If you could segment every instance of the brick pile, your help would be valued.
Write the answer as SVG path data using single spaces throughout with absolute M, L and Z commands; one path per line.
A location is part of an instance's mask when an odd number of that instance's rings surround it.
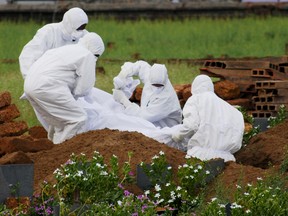
M 11 95 L 8 91 L 0 92 L 0 165 L 6 164 L 23 163 L 32 163 L 26 153 L 31 152 L 36 152 L 44 150 L 50 149 L 54 146 L 52 142 L 47 139 L 47 134 L 43 128 L 38 126 L 30 128 L 28 128 L 27 122 L 18 120 L 16 118 L 20 117 L 20 113 L 16 105 L 12 104 Z
M 287 84 L 288 74 L 288 56 L 278 57 L 272 57 L 256 61 L 252 60 L 241 61 L 233 60 L 228 61 L 210 60 L 205 61 L 203 67 L 199 69 L 201 74 L 205 74 L 211 77 L 218 78 L 222 81 L 227 80 L 234 83 L 239 86 L 240 92 L 238 99 L 232 101 L 228 100 L 229 103 L 242 106 L 254 117 L 261 118 L 268 118 L 271 116 L 275 116 L 279 110 L 281 103 L 287 107 L 288 103 L 288 95 L 286 94 L 288 86 Z

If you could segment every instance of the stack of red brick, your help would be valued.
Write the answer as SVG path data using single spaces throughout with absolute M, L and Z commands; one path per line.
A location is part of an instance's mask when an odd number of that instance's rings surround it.
M 47 139 L 47 135 L 42 127 L 38 127 L 28 128 L 27 122 L 18 120 L 16 118 L 20 117 L 20 113 L 16 105 L 11 103 L 11 94 L 7 91 L 3 92 L 0 92 L 0 165 L 3 164 L 32 163 L 26 153 L 31 152 L 35 152 L 53 148 L 52 142 Z M 41 134 L 41 136 L 38 135 Z
M 211 60 L 205 61 L 204 65 L 200 70 L 201 74 L 206 74 L 211 77 L 220 78 L 220 80 L 227 80 L 232 82 L 239 86 L 240 92 L 237 104 L 245 108 L 251 113 L 253 117 L 263 118 L 267 118 L 271 116 L 275 116 L 279 110 L 281 103 L 287 107 L 288 103 L 288 96 L 286 93 L 288 86 L 287 82 L 288 76 L 288 56 L 270 58 L 268 57 L 261 60 L 233 60 L 227 61 Z

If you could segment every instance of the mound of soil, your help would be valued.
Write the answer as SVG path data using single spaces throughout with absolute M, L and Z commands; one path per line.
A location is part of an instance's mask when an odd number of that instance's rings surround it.
M 34 162 L 34 188 L 36 193 L 40 191 L 40 184 L 45 180 L 53 183 L 54 179 L 53 174 L 54 170 L 67 161 L 72 153 L 78 154 L 83 153 L 90 159 L 94 151 L 98 151 L 104 158 L 106 163 L 109 164 L 109 160 L 113 154 L 118 157 L 120 165 L 128 160 L 128 151 L 133 153 L 131 160 L 132 171 L 135 173 L 137 164 L 143 161 L 149 163 L 154 155 L 158 155 L 160 151 L 164 152 L 169 163 L 175 171 L 179 164 L 183 164 L 185 160 L 185 153 L 176 149 L 167 146 L 136 132 L 122 132 L 115 130 L 104 129 L 102 130 L 92 131 L 78 135 L 71 139 L 61 144 L 55 145 L 52 149 L 33 153 L 28 153 L 29 158 Z M 281 164 L 285 157 L 285 150 L 288 136 L 286 132 L 288 128 L 288 121 L 285 122 L 255 136 L 248 145 L 235 154 L 237 162 L 227 162 L 223 171 L 211 184 L 211 196 L 213 196 L 213 185 L 221 184 L 227 187 L 232 188 L 241 183 L 245 184 L 254 182 L 260 177 L 265 178 L 266 174 L 272 171 Z M 136 194 L 143 192 L 135 186 L 130 190 Z

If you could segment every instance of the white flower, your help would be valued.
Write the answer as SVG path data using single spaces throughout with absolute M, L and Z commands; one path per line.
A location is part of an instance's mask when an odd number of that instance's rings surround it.
M 83 173 L 83 171 L 79 170 L 78 170 L 76 174 L 76 176 L 81 177 Z
M 245 196 L 249 196 L 249 193 L 247 192 L 244 193 Z
M 167 169 L 170 170 L 173 168 L 170 166 L 168 166 Z
M 198 170 L 196 169 L 195 168 L 194 173 L 198 173 Z
M 164 155 L 165 154 L 162 150 L 161 152 L 160 150 L 159 155 Z
M 210 171 L 206 170 L 206 175 L 209 175 L 210 173 Z
M 219 207 L 222 208 L 226 208 L 226 205 L 222 204 L 219 204 Z
M 152 158 L 152 160 L 158 159 L 160 157 L 158 155 L 154 155 Z
M 192 175 L 189 176 L 191 177 L 189 178 L 194 179 L 194 176 Z
M 192 170 L 194 168 L 193 165 L 191 165 L 188 167 Z
M 181 186 L 177 186 L 176 190 L 178 191 L 182 189 Z
M 236 184 L 236 188 L 240 189 L 242 187 L 240 185 Z
M 122 201 L 118 200 L 117 203 L 120 207 L 122 205 Z
M 164 202 L 164 199 L 160 199 L 157 203 L 159 204 L 160 203 Z
M 156 198 L 159 198 L 160 196 L 159 192 L 158 194 L 157 192 L 155 195 Z
M 185 159 L 190 159 L 191 157 L 191 155 L 187 155 L 186 154 Z
M 144 194 L 146 195 L 146 196 L 150 194 L 150 191 L 148 190 L 146 191 L 145 192 Z
M 258 182 L 259 181 L 260 181 L 264 180 L 260 177 L 257 177 Z
M 200 169 L 201 171 L 202 167 L 201 165 L 200 165 L 198 165 L 198 169 Z
M 215 197 L 211 199 L 211 202 L 213 202 L 217 200 L 217 198 Z
M 168 183 L 165 183 L 167 184 L 164 186 L 168 187 L 172 184 Z
M 105 171 L 101 171 L 100 174 L 101 175 L 105 176 L 109 174 Z
M 250 187 L 253 186 L 249 183 L 246 185 Z
M 249 213 L 251 213 L 251 210 L 248 209 L 244 212 L 248 214 Z
M 183 167 L 186 168 L 189 166 L 186 164 L 184 164 Z
M 161 189 L 160 185 L 156 184 L 155 186 L 155 190 L 158 191 L 162 190 Z
M 58 168 L 52 173 L 54 174 L 58 174 L 60 171 L 60 169 Z

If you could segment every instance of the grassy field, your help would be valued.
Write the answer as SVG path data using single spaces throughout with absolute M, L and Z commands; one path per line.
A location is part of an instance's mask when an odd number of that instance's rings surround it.
M 217 57 L 226 56 L 238 58 L 250 56 L 251 57 L 282 56 L 286 54 L 286 46 L 288 38 L 288 33 L 287 26 L 288 18 L 284 17 L 268 17 L 264 18 L 250 17 L 241 19 L 193 19 L 178 21 L 167 20 L 155 21 L 142 20 L 137 22 L 131 21 L 121 21 L 102 19 L 90 20 L 87 29 L 96 32 L 101 35 L 106 45 L 106 49 L 103 55 L 97 62 L 97 66 L 102 66 L 105 70 L 105 74 L 97 74 L 97 79 L 96 86 L 110 93 L 113 87 L 112 82 L 113 77 L 118 74 L 121 65 L 126 61 L 135 61 L 140 58 L 151 63 L 153 61 L 166 64 L 171 82 L 174 84 L 190 83 L 199 72 L 199 65 L 192 66 L 184 63 L 178 64 L 170 64 L 166 60 L 170 58 L 183 58 L 188 59 Z M 2 21 L 0 24 L 0 91 L 8 90 L 12 93 L 13 101 L 21 111 L 21 119 L 25 120 L 31 126 L 38 124 L 32 109 L 27 101 L 23 101 L 18 99 L 21 95 L 23 90 L 23 81 L 19 71 L 18 57 L 24 45 L 32 38 L 35 33 L 44 23 L 38 23 L 34 21 L 26 22 L 16 22 Z

